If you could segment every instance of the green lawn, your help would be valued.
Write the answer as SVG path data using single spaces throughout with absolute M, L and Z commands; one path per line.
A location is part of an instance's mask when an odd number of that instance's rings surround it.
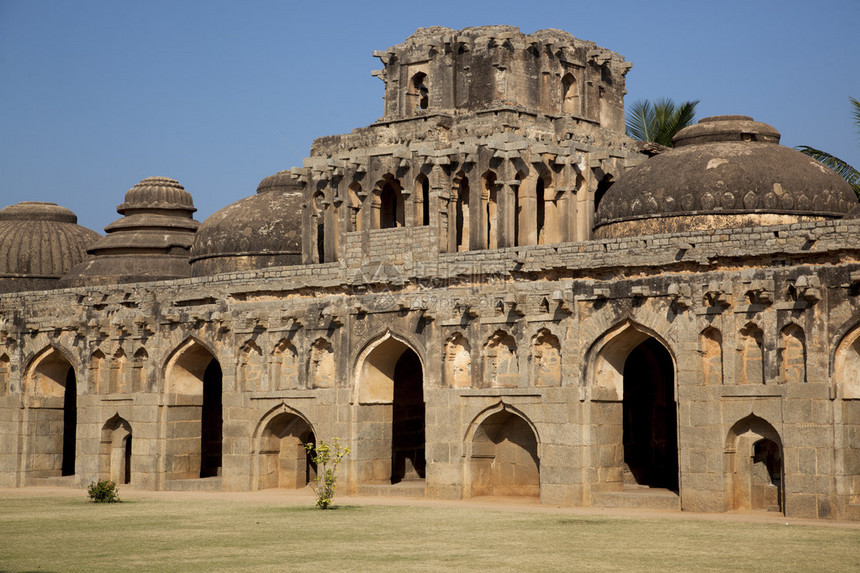
M 89 503 L 82 497 L 10 497 L 0 500 L 0 571 L 104 571 L 127 570 L 189 571 L 231 570 L 235 571 L 288 570 L 298 567 L 305 571 L 377 570 L 550 571 L 570 570 L 801 571 L 860 571 L 860 529 L 684 519 L 645 519 L 587 516 L 530 511 L 498 511 L 431 507 L 345 506 L 325 512 L 306 506 L 227 500 L 140 500 L 109 505 Z

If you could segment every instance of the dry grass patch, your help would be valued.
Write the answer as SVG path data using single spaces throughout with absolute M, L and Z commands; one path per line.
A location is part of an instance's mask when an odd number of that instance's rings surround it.
M 396 570 L 401 571 L 570 570 L 825 571 L 860 571 L 860 530 L 825 527 L 670 519 L 637 519 L 426 507 L 344 506 L 332 511 L 319 511 L 311 507 L 226 500 L 143 500 L 109 505 L 91 504 L 82 499 L 55 497 L 14 497 L 0 500 L 0 571 L 84 571 L 149 570 L 169 571 L 210 570 L 255 571 L 302 567 L 315 570 Z

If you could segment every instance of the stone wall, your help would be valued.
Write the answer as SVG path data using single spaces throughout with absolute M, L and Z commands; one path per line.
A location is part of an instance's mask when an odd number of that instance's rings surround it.
M 7 486 L 68 481 L 82 485 L 97 477 L 122 474 L 122 448 L 131 434 L 130 480 L 135 486 L 160 489 L 204 488 L 243 490 L 301 482 L 306 468 L 296 450 L 298 439 L 339 437 L 354 450 L 346 466 L 348 490 L 372 493 L 389 488 L 393 445 L 391 388 L 407 373 L 397 373 L 401 358 L 414 354 L 420 362 L 426 468 L 414 467 L 415 455 L 406 453 L 403 488 L 415 477 L 424 495 L 451 499 L 495 492 L 540 495 L 543 502 L 570 505 L 607 505 L 647 481 L 624 461 L 625 361 L 642 342 L 654 339 L 669 355 L 672 404 L 655 405 L 654 413 L 675 411 L 677 440 L 679 507 L 714 512 L 777 502 L 789 516 L 857 517 L 857 432 L 857 297 L 860 268 L 853 245 L 860 236 L 860 220 L 786 226 L 438 254 L 428 228 L 370 230 L 347 234 L 345 261 L 171 281 L 3 295 L 0 299 L 0 432 L 0 484 Z M 62 444 L 38 431 L 43 417 L 63 409 L 68 366 L 74 371 L 77 413 L 73 476 L 62 478 Z M 214 357 L 220 366 L 222 426 L 219 465 L 213 461 L 210 478 L 197 478 L 216 452 L 201 444 L 201 418 L 214 376 L 207 369 Z M 776 462 L 761 444 L 777 444 L 779 476 L 762 482 Z

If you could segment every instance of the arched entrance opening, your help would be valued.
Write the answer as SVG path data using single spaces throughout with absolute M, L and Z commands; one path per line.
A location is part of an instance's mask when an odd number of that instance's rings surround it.
M 29 368 L 26 378 L 26 390 L 31 399 L 29 403 L 30 439 L 28 467 L 29 477 L 40 478 L 60 476 L 70 476 L 75 474 L 77 417 L 77 383 L 75 371 L 70 362 L 55 348 L 51 347 L 44 351 L 34 359 Z
M 184 479 L 212 477 L 220 475 L 222 462 L 222 372 L 218 360 L 202 345 L 194 340 L 188 340 L 169 360 L 166 369 L 166 379 L 168 396 L 166 416 L 167 462 L 166 479 Z
M 99 471 L 100 479 L 109 479 L 118 484 L 130 484 L 131 478 L 132 432 L 129 423 L 116 414 L 102 427 L 99 455 Z
M 678 491 L 677 418 L 674 395 L 674 368 L 672 358 L 664 346 L 655 339 L 650 337 L 631 351 L 624 364 L 623 409 L 623 444 L 626 469 L 637 485 L 660 488 Z
M 759 510 L 784 513 L 784 489 L 783 456 L 781 440 L 774 427 L 761 418 L 752 414 L 737 422 L 731 429 L 726 442 L 726 462 L 729 496 L 729 509 L 738 510 Z
M 354 455 L 358 480 L 365 483 L 393 483 L 425 479 L 425 410 L 423 390 L 423 366 L 417 353 L 402 341 L 388 334 L 367 349 L 360 360 L 357 386 L 359 395 L 358 418 L 359 434 L 372 431 L 373 438 L 360 442 Z
M 316 443 L 314 432 L 306 421 L 298 415 L 288 412 L 283 412 L 272 418 L 266 425 L 260 437 L 260 458 L 259 489 L 282 488 L 295 489 L 305 487 L 316 475 L 316 464 L 311 460 L 312 456 L 305 448 L 306 443 Z
M 624 322 L 606 333 L 593 364 L 591 417 L 605 421 L 603 428 L 595 435 L 594 462 L 600 469 L 596 491 L 636 493 L 639 488 L 665 488 L 667 506 L 676 504 L 679 491 L 679 476 L 677 426 L 677 408 L 674 392 L 675 369 L 674 360 L 664 343 L 648 333 L 644 328 Z
M 379 193 L 380 201 L 380 229 L 403 227 L 405 224 L 405 217 L 404 200 L 401 186 L 399 181 L 390 176 L 388 176 L 381 185 Z
M 537 437 L 529 424 L 521 416 L 506 410 L 502 410 L 487 417 L 476 429 L 472 438 L 471 453 L 469 461 L 470 491 L 472 497 L 485 496 L 511 496 L 540 497 L 540 475 Z

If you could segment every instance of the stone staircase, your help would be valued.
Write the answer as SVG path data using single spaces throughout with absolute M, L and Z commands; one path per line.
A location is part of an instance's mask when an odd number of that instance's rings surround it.
M 356 495 L 365 496 L 404 497 L 417 498 L 424 498 L 426 494 L 425 489 L 425 483 L 422 479 L 412 481 L 403 481 L 396 484 L 385 483 L 381 484 L 359 484 L 356 491 Z
M 592 493 L 592 503 L 593 507 L 617 508 L 634 508 L 667 511 L 680 511 L 680 497 L 676 492 L 662 488 L 653 488 L 637 486 L 626 488 L 620 491 Z
M 222 490 L 222 478 L 219 476 L 193 479 L 182 479 L 166 480 L 164 483 L 164 490 L 171 491 L 205 491 L 210 492 Z

